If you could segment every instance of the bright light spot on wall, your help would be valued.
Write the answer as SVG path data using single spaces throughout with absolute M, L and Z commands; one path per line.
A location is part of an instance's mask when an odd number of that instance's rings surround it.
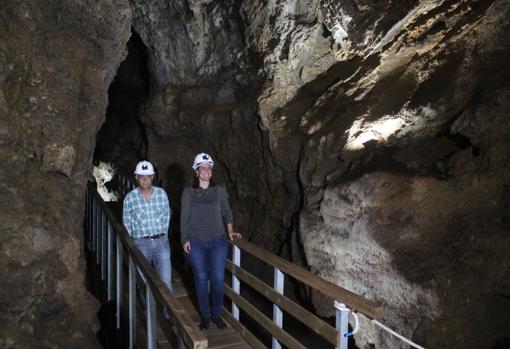
M 345 146 L 345 150 L 350 151 L 354 151 L 364 149 L 364 144 L 372 140 L 382 143 L 386 142 L 391 135 L 392 135 L 404 125 L 404 121 L 400 118 L 388 118 L 369 123 L 364 123 L 362 119 L 355 121 L 350 130 L 348 140 Z
M 112 164 L 101 162 L 93 168 L 92 173 L 95 179 L 97 186 L 97 190 L 100 195 L 105 202 L 114 201 L 118 201 L 119 197 L 117 193 L 113 191 L 109 191 L 105 184 L 110 181 L 111 181 L 116 172 L 114 167 Z

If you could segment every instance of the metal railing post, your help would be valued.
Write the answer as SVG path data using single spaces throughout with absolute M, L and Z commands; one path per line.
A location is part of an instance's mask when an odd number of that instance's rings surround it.
M 88 213 L 87 220 L 88 218 L 87 227 L 88 231 L 87 242 L 87 247 L 89 251 L 91 250 L 92 234 L 93 229 L 92 225 L 93 217 L 93 196 L 92 191 L 91 191 L 89 186 L 87 186 L 88 194 L 89 198 L 88 205 Z
M 116 242 L 116 311 L 117 329 L 120 329 L 121 325 L 121 311 L 123 300 L 123 257 L 122 259 L 123 247 L 119 235 L 117 235 Z
M 131 255 L 129 255 L 129 265 L 128 269 L 129 279 L 128 283 L 129 283 L 128 287 L 129 293 L 129 348 L 132 349 L 135 347 L 136 335 L 136 268 L 135 264 Z
M 91 224 L 92 230 L 92 246 L 91 251 L 94 252 L 96 247 L 97 224 L 97 220 L 98 204 L 97 199 L 93 196 L 93 203 L 92 226 Z M 93 255 L 92 258 L 93 260 Z
M 103 213 L 98 201 L 97 207 L 98 209 L 97 216 L 97 222 L 96 247 L 96 264 L 100 265 L 101 257 L 101 249 L 102 229 L 102 217 Z
M 156 349 L 156 313 L 155 300 L 149 285 L 147 282 L 146 287 L 146 298 L 147 302 L 146 307 L 147 335 L 147 349 Z
M 348 340 L 346 336 L 344 336 L 348 331 L 348 319 L 349 309 L 342 303 L 335 301 L 334 304 L 336 311 L 336 328 L 339 333 L 339 344 L 334 348 L 339 349 L 348 349 Z
M 233 245 L 233 264 L 239 267 L 240 267 L 241 252 L 239 247 L 235 245 Z M 232 275 L 232 289 L 238 294 L 240 294 L 240 282 L 238 278 L 233 274 Z M 231 309 L 233 317 L 237 320 L 239 320 L 239 309 L 237 305 L 232 300 L 232 305 Z
M 275 267 L 274 270 L 274 289 L 279 293 L 283 295 L 284 291 L 284 275 L 279 269 Z M 283 314 L 280 308 L 275 304 L 273 304 L 273 321 L 278 327 L 282 328 L 283 324 Z M 272 349 L 281 349 L 281 345 L 277 339 L 274 336 L 272 339 Z
M 103 209 L 102 212 L 102 223 L 101 228 L 102 226 L 101 232 L 102 230 L 101 249 L 101 278 L 103 281 L 106 280 L 107 264 L 107 244 L 108 220 L 104 211 Z
M 86 244 L 88 239 L 89 233 L 89 210 L 89 199 L 90 201 L 89 194 L 89 188 L 90 187 L 86 186 L 85 203 L 85 222 L 86 226 L 85 233 L 85 242 Z
M 107 300 L 110 301 L 113 299 L 113 230 L 112 226 L 110 222 L 108 222 L 107 225 L 108 244 L 107 255 L 107 291 Z

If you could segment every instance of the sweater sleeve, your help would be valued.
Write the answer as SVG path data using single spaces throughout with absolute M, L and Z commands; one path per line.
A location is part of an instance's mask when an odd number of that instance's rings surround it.
M 189 222 L 191 214 L 190 193 L 189 187 L 185 187 L 182 193 L 181 198 L 181 218 L 180 216 L 181 243 L 185 243 L 184 242 L 189 239 L 187 238 L 189 231 Z
M 221 213 L 224 225 L 227 226 L 227 224 L 233 224 L 233 217 L 231 209 L 229 205 L 228 198 L 228 194 L 226 189 L 223 185 L 222 187 L 221 204 Z

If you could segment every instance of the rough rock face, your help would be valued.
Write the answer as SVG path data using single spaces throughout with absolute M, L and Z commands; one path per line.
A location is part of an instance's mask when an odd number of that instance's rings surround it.
M 131 12 L 127 1 L 100 2 L 94 1 L 7 1 L 0 3 L 0 189 L 0 272 L 3 278 L 0 288 L 0 348 L 90 348 L 98 346 L 93 332 L 97 322 L 94 310 L 97 304 L 85 287 L 85 270 L 83 256 L 83 234 L 82 227 L 84 194 L 87 172 L 90 168 L 98 127 L 103 122 L 107 99 L 107 89 L 122 58 L 130 30 Z
M 387 310 L 384 322 L 428 347 L 489 347 L 510 334 L 503 324 L 508 322 L 508 264 L 507 190 L 508 186 L 508 73 L 503 66 L 510 53 L 508 3 L 449 1 L 414 4 L 386 2 L 384 8 L 358 2 L 346 5 L 329 2 L 296 2 L 283 6 L 267 4 L 264 11 L 246 11 L 250 24 L 247 37 L 253 48 L 262 54 L 269 78 L 258 97 L 258 111 L 267 131 L 271 153 L 292 178 L 297 166 L 303 198 L 298 235 L 302 240 L 308 264 L 322 276 L 368 297 L 382 302 Z M 358 346 L 399 347 L 403 344 L 388 337 L 367 322 L 355 340 Z M 324 314 L 331 314 L 331 306 L 317 302 Z M 483 318 L 483 329 L 469 320 Z
M 10 279 L 0 290 L 1 347 L 93 347 L 93 302 L 83 288 L 83 264 L 80 256 L 84 185 L 92 160 L 95 136 L 104 120 L 108 87 L 123 56 L 132 25 L 146 49 L 150 87 L 141 75 L 131 75 L 148 99 L 123 93 L 121 100 L 137 100 L 130 107 L 114 111 L 124 133 L 112 121 L 115 137 L 97 144 L 117 159 L 127 148 L 148 157 L 156 163 L 174 209 L 178 210 L 180 189 L 191 176 L 191 159 L 200 151 L 210 152 L 216 160 L 215 175 L 227 182 L 237 221 L 245 236 L 343 286 L 384 304 L 386 311 L 383 322 L 428 348 L 489 348 L 509 336 L 509 261 L 509 109 L 510 4 L 504 0 L 371 1 L 297 0 L 290 1 L 148 0 L 101 2 L 87 0 L 39 3 L 28 1 L 8 1 L 0 4 L 0 137 L 2 166 L 0 170 L 1 245 L 0 271 Z M 365 320 L 355 338 L 357 347 L 397 348 L 404 346 Z M 332 315 L 332 304 L 312 296 L 320 315 Z M 129 69 L 118 75 L 129 77 Z
M 208 151 L 218 160 L 217 173 L 229 186 L 238 222 L 249 237 L 310 268 L 326 278 L 384 304 L 387 311 L 383 322 L 427 347 L 487 348 L 508 336 L 508 272 L 508 130 L 507 126 L 509 73 L 505 63 L 510 57 L 509 23 L 510 7 L 507 1 L 421 1 L 349 2 L 304 0 L 286 1 L 139 1 L 133 1 L 134 27 L 147 47 L 153 88 L 141 121 L 147 126 L 148 156 L 157 162 L 174 206 L 178 207 L 179 189 L 191 174 L 190 163 L 195 152 Z M 360 347 L 399 347 L 403 345 L 365 321 L 355 343 Z M 314 301 L 322 315 L 332 315 L 332 304 Z
M 280 246 L 286 237 L 287 229 L 273 229 L 283 221 L 288 229 L 293 211 L 288 210 L 287 206 L 295 207 L 295 196 L 286 196 L 284 187 L 274 181 L 271 173 L 280 171 L 270 158 L 270 154 L 264 154 L 266 136 L 259 131 L 259 121 L 256 115 L 256 102 L 254 98 L 260 86 L 259 78 L 243 39 L 244 25 L 240 16 L 239 2 L 233 1 L 138 1 L 133 1 L 133 26 L 144 42 L 149 53 L 149 69 L 151 73 L 151 94 L 141 119 L 146 127 L 148 155 L 158 166 L 163 183 L 168 190 L 172 207 L 178 208 L 182 186 L 190 180 L 193 174 L 191 167 L 193 157 L 198 153 L 204 151 L 212 154 L 217 163 L 217 176 L 235 188 L 234 202 L 243 202 L 236 206 L 237 216 L 243 230 L 247 232 L 258 231 L 272 231 L 276 236 L 258 237 L 272 247 Z M 279 204 L 271 205 L 276 197 Z

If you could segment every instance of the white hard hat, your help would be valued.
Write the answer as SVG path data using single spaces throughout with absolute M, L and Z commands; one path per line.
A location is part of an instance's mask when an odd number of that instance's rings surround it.
M 214 162 L 211 156 L 205 153 L 200 153 L 195 156 L 192 168 L 194 169 L 192 170 L 196 170 L 203 164 L 209 164 L 213 168 Z
M 153 166 L 150 162 L 144 160 L 144 161 L 139 162 L 136 166 L 136 168 L 134 174 L 137 175 L 153 175 L 155 174 Z

